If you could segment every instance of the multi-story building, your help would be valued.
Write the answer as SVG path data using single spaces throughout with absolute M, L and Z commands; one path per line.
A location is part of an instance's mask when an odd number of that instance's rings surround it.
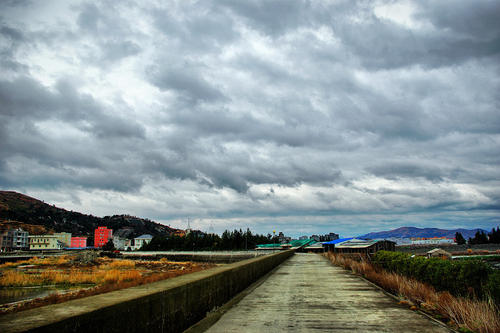
M 288 243 L 291 241 L 291 237 L 288 237 L 283 234 L 283 232 L 279 232 L 278 238 L 278 242 L 281 244 Z
M 95 231 L 94 238 L 94 247 L 99 248 L 104 246 L 108 241 L 112 239 L 112 229 L 108 229 L 108 228 L 103 226 L 99 226 Z
M 339 234 L 335 234 L 337 233 L 330 232 L 329 234 L 323 236 L 325 242 L 326 241 L 331 241 L 339 239 Z
M 63 244 L 64 247 L 69 247 L 71 246 L 72 234 L 70 233 L 65 232 L 61 232 L 59 233 L 54 233 L 53 235 L 57 237 Z
M 9 229 L 0 234 L 0 250 L 3 252 L 7 251 L 27 249 L 29 248 L 28 237 L 28 232 L 27 232 L 19 228 L 17 229 Z
M 11 251 L 12 245 L 12 238 L 9 234 L 7 229 L 0 234 L 0 252 L 4 252 Z
M 87 247 L 87 237 L 71 237 L 71 248 L 83 248 Z
M 32 250 L 59 250 L 63 248 L 64 244 L 60 241 L 58 236 L 52 235 L 33 235 L 35 236 L 30 236 L 28 237 L 29 241 L 29 249 Z

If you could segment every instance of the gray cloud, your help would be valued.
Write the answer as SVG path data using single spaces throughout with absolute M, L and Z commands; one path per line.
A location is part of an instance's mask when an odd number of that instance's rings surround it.
M 231 0 L 221 2 L 241 17 L 247 20 L 248 23 L 254 27 L 261 29 L 267 34 L 276 35 L 312 22 L 308 22 L 311 11 L 314 10 L 312 3 L 308 1 L 297 1 L 291 2 L 283 0 L 275 1 L 263 1 L 259 0 L 243 2 Z
M 172 68 L 150 69 L 150 74 L 152 83 L 162 90 L 170 90 L 176 92 L 183 97 L 191 101 L 215 101 L 224 98 L 223 94 L 215 88 L 196 71 L 189 68 L 188 66 L 184 68 Z M 170 65 L 165 66 L 170 68 Z
M 135 43 L 130 41 L 116 42 L 118 41 L 109 41 L 104 44 L 103 48 L 104 50 L 103 59 L 106 60 L 116 61 L 116 60 L 135 55 L 140 52 L 141 48 Z
M 472 3 L 464 2 L 457 3 L 452 1 L 441 1 L 437 3 L 430 1 L 419 2 L 419 12 L 415 15 L 422 19 L 428 20 L 438 27 L 451 30 L 469 37 L 473 37 L 482 40 L 491 40 L 499 37 L 500 27 L 496 13 L 500 10 L 500 4 L 494 1 L 483 0 Z
M 368 215 L 381 227 L 405 222 L 449 225 L 454 217 L 466 225 L 499 223 L 491 214 L 498 212 L 500 175 L 499 66 L 500 25 L 495 15 L 499 5 L 491 1 L 467 2 L 413 2 L 400 13 L 379 14 L 380 5 L 402 5 L 394 2 L 336 1 L 226 1 L 214 2 L 145 3 L 130 1 L 123 3 L 83 1 L 47 9 L 42 3 L 25 3 L 21 9 L 8 2 L 1 5 L 0 24 L 0 186 L 58 199 L 71 208 L 112 215 L 122 209 L 166 221 L 184 217 L 217 218 L 233 224 L 238 217 L 257 228 L 274 222 L 288 229 L 304 225 L 323 230 L 329 228 L 329 219 L 345 231 L 356 219 L 368 229 L 375 228 Z M 61 198 L 55 193 L 71 192 L 73 197 Z
M 85 94 L 80 94 L 72 85 L 70 81 L 63 79 L 58 81 L 53 92 L 31 78 L 21 77 L 11 82 L 7 81 L 0 81 L 0 98 L 2 102 L 0 109 L 0 114 L 11 117 L 15 119 L 24 118 L 28 120 L 36 120 L 57 119 L 69 122 L 74 121 L 78 123 L 80 128 L 104 137 L 113 137 L 118 136 L 129 137 L 144 137 L 144 129 L 137 123 L 132 120 L 126 120 L 117 115 L 107 114 L 103 107 L 90 96 Z M 22 90 L 22 94 L 17 93 Z

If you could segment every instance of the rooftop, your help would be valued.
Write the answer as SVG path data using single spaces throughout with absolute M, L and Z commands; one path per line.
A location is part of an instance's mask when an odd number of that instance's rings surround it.
M 369 240 L 357 239 L 353 238 L 353 239 L 342 242 L 337 245 L 336 244 L 336 248 L 365 248 L 370 246 L 380 241 L 376 240 Z
M 342 238 L 326 242 L 323 243 L 323 245 L 328 245 L 337 244 L 350 240 L 354 239 L 352 237 L 350 238 Z
M 148 234 L 144 234 L 140 236 L 135 238 L 136 239 L 152 239 L 153 237 L 152 235 Z

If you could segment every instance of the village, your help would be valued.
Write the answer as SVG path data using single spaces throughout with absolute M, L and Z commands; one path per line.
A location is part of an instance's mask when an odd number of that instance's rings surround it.
M 40 235 L 32 235 L 20 228 L 12 229 L 7 229 L 0 234 L 0 252 L 9 252 L 23 250 L 37 251 L 54 250 L 79 250 L 93 248 L 102 248 L 111 240 L 115 250 L 122 250 L 131 251 L 140 249 L 143 245 L 148 243 L 152 240 L 153 236 L 148 234 L 144 234 L 138 237 L 132 238 L 123 237 L 131 231 L 127 229 L 120 229 L 117 233 L 113 235 L 113 230 L 103 226 L 100 226 L 94 230 L 94 239 L 93 246 L 89 246 L 87 236 L 74 236 L 70 233 L 64 232 Z M 184 231 L 178 231 L 176 235 L 184 235 Z

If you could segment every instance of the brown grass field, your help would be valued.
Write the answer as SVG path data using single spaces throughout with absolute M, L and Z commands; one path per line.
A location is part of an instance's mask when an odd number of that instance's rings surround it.
M 449 292 L 437 292 L 433 287 L 415 280 L 400 275 L 376 268 L 370 263 L 364 260 L 358 261 L 331 253 L 324 255 L 334 264 L 351 270 L 355 273 L 360 275 L 373 282 L 401 299 L 401 304 L 405 304 L 414 310 L 418 309 L 431 315 L 434 317 L 443 321 L 453 328 L 465 332 L 496 333 L 500 332 L 500 314 L 493 302 L 452 296 Z
M 104 257 L 98 258 L 93 263 L 87 264 L 78 263 L 77 256 L 62 256 L 58 257 L 37 258 L 0 265 L 0 288 L 4 288 L 36 286 L 80 286 L 81 288 L 69 292 L 52 294 L 46 297 L 0 306 L 0 314 L 10 313 L 44 305 L 58 303 L 73 299 L 89 296 L 157 281 L 214 267 L 215 264 L 186 262 L 171 262 L 165 259 L 154 261 L 140 261 L 117 259 L 112 259 Z

